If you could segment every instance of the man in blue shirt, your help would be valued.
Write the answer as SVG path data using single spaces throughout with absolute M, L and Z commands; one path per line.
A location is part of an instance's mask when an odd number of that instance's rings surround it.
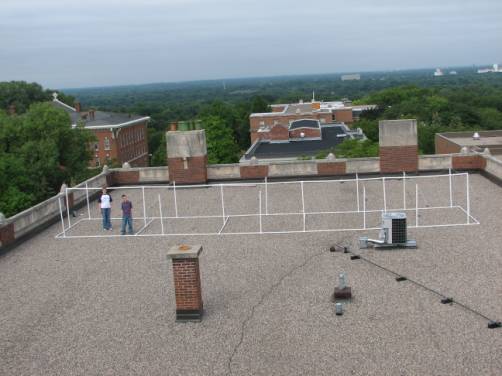
M 130 202 L 125 194 L 123 194 L 122 197 L 122 202 L 121 206 L 122 212 L 122 220 L 121 235 L 125 235 L 126 231 L 126 227 L 127 227 L 127 231 L 129 235 L 133 235 L 132 218 L 132 203 Z

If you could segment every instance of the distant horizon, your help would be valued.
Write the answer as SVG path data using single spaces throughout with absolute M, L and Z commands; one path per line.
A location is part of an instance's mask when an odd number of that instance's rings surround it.
M 422 67 L 479 66 L 484 62 L 498 63 L 502 58 L 502 21 L 502 2 L 498 0 L 479 0 L 475 2 L 464 0 L 409 0 L 397 3 L 393 0 L 347 2 L 340 0 L 319 0 L 314 3 L 292 0 L 166 0 L 91 0 L 64 3 L 60 0 L 1 0 L 0 5 L 2 20 L 0 27 L 0 81 L 13 80 L 35 81 L 50 88 L 80 88 L 137 85 L 154 82 L 187 82 L 252 77 L 267 77 L 322 74 L 321 72 L 368 72 L 418 69 Z
M 238 80 L 267 79 L 310 76 L 321 76 L 353 74 L 375 74 L 380 73 L 405 72 L 422 71 L 431 70 L 431 76 L 435 69 L 439 68 L 444 70 L 453 69 L 476 69 L 490 67 L 495 63 L 490 64 L 455 65 L 427 67 L 393 69 L 371 70 L 348 71 L 338 72 L 305 73 L 253 76 L 229 77 L 218 78 L 198 79 L 174 81 L 155 81 L 139 83 L 131 83 L 107 85 L 102 85 L 74 87 L 50 87 L 53 89 L 62 91 L 69 90 L 101 89 L 104 88 L 115 88 L 135 86 L 161 85 L 164 84 L 175 84 L 211 82 L 221 82 Z

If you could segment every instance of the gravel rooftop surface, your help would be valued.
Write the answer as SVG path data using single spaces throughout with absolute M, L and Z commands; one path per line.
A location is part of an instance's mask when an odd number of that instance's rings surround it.
M 396 282 L 395 275 L 362 259 L 350 261 L 350 254 L 328 252 L 333 243 L 344 244 L 364 258 L 450 297 L 491 319 L 502 320 L 502 215 L 502 189 L 480 175 L 471 175 L 471 212 L 482 224 L 469 226 L 409 229 L 408 236 L 418 241 L 417 250 L 358 250 L 358 236 L 377 237 L 377 231 L 356 231 L 285 234 L 206 236 L 134 237 L 55 239 L 62 226 L 57 223 L 0 257 L 0 375 L 502 375 L 502 329 L 487 329 L 487 319 L 456 304 L 440 304 L 441 297 L 409 281 Z M 201 323 L 176 323 L 172 270 L 166 254 L 169 247 L 181 243 L 203 244 L 200 262 L 205 316 Z M 347 183 L 337 194 L 325 186 L 312 184 L 305 203 L 309 209 L 334 207 L 351 209 L 356 205 L 353 191 Z M 213 189 L 195 189 L 179 194 L 179 208 L 182 213 L 215 213 L 222 208 Z M 293 186 L 269 189 L 269 209 L 276 210 L 298 210 L 298 193 Z M 345 272 L 354 298 L 345 304 L 345 315 L 336 317 L 332 296 L 340 272 Z M 249 193 L 225 191 L 229 212 L 244 213 L 257 198 L 257 187 L 248 187 Z M 427 205 L 445 205 L 445 182 L 431 179 L 420 186 L 422 198 Z M 447 211 L 425 214 L 420 220 L 436 223 L 465 220 L 465 216 Z M 85 221 L 70 230 L 74 234 L 104 234 L 98 221 Z M 389 182 L 389 207 L 399 206 L 402 195 L 401 184 Z M 147 215 L 154 216 L 159 207 L 153 204 L 162 190 L 149 190 Z M 465 193 L 460 177 L 455 179 L 455 202 L 465 207 Z M 243 218 L 231 218 L 228 226 L 240 229 L 257 225 Z M 139 191 L 130 191 L 136 217 L 142 216 Z M 378 188 L 371 189 L 368 184 L 368 205 L 378 206 Z M 280 221 L 266 227 L 300 226 L 302 222 Z M 163 215 L 171 215 L 172 207 L 166 192 Z M 414 206 L 414 187 L 411 183 L 407 194 L 409 206 Z M 158 232 L 158 221 L 145 229 L 145 234 Z M 188 220 L 183 229 L 200 229 Z M 113 196 L 117 206 L 122 191 L 114 191 Z M 312 218 L 312 226 L 322 226 L 320 218 Z M 220 227 L 221 218 L 215 224 L 208 221 L 207 228 Z M 118 234 L 118 222 L 114 221 L 113 234 Z M 410 224 L 414 224 L 414 214 L 409 212 Z M 135 227 L 140 228 L 142 220 L 136 218 Z M 92 202 L 92 214 L 96 214 L 97 205 Z M 88 215 L 84 207 L 78 214 Z M 361 218 L 351 218 L 356 225 Z

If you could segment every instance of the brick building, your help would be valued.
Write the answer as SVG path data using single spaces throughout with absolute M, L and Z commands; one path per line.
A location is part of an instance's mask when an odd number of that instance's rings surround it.
M 502 130 L 491 130 L 489 131 L 452 132 L 438 133 L 435 136 L 435 150 L 436 154 L 443 154 L 458 153 L 462 151 L 462 148 L 467 148 L 467 151 L 481 152 L 488 148 L 492 155 L 502 155 Z
M 375 109 L 377 105 L 354 105 L 349 101 L 335 101 L 327 102 L 317 101 L 313 98 L 311 102 L 304 103 L 303 101 L 291 104 L 277 104 L 271 105 L 272 112 L 262 113 L 254 113 L 250 115 L 250 124 L 251 142 L 252 144 L 259 138 L 265 134 L 267 130 L 271 130 L 276 126 L 281 126 L 287 128 L 294 120 L 309 119 L 317 120 L 322 124 L 327 124 L 336 122 L 350 125 L 359 119 L 360 114 L 364 111 Z M 276 130 L 271 133 L 280 132 Z
M 287 128 L 281 124 L 277 124 L 271 127 L 266 127 L 258 129 L 256 139 L 241 159 L 241 163 L 252 159 L 263 160 L 292 159 L 297 159 L 300 157 L 315 157 L 319 152 L 331 150 L 346 139 L 365 139 L 365 136 L 361 129 L 351 130 L 345 123 L 321 123 L 321 121 L 316 119 L 300 119 L 296 120 L 292 120 Z
M 127 162 L 133 167 L 143 167 L 148 166 L 149 160 L 147 129 L 147 124 L 151 117 L 140 116 L 128 114 L 99 111 L 91 109 L 87 111 L 82 111 L 78 102 L 72 107 L 60 101 L 54 92 L 53 106 L 63 109 L 70 115 L 72 123 L 72 127 L 83 126 L 93 132 L 97 139 L 91 146 L 93 153 L 93 160 L 89 163 L 93 167 L 99 167 L 105 164 L 109 165 L 114 162 L 121 165 Z

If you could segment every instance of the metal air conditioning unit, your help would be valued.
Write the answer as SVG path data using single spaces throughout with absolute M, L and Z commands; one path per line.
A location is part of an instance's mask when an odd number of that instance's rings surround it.
M 401 212 L 389 212 L 387 213 L 382 213 L 382 224 L 379 233 L 379 239 L 370 239 L 366 237 L 360 237 L 359 242 L 360 248 L 368 248 L 369 244 L 373 244 L 375 248 L 395 248 L 399 247 L 412 248 L 416 248 L 416 240 L 407 240 L 407 231 L 406 214 Z

